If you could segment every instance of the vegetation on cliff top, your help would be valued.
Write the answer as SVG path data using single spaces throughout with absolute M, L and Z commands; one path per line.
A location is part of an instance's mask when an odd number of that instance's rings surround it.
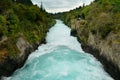
M 104 39 L 111 33 L 113 33 L 119 36 L 120 38 L 119 34 L 120 36 L 120 1 L 118 0 L 96 0 L 89 5 L 80 7 L 75 9 L 68 12 L 60 13 L 56 14 L 55 17 L 60 18 L 68 25 L 71 26 L 72 22 L 75 20 L 84 20 L 84 24 L 83 22 L 82 25 L 83 27 L 84 25 L 85 29 L 84 31 L 81 31 L 81 35 L 82 35 L 84 36 L 80 36 L 85 38 L 83 38 L 83 41 L 86 40 L 85 42 L 86 42 L 88 38 L 88 34 L 86 37 L 86 33 L 87 33 L 91 32 L 92 34 L 97 35 L 101 38 L 99 39 Z
M 98 51 L 100 52 L 94 54 L 94 52 L 90 53 L 96 56 L 97 55 L 98 55 L 97 58 L 100 59 L 101 55 L 103 58 L 104 56 L 106 60 L 110 61 L 113 65 L 106 63 L 108 64 L 105 64 L 104 68 L 107 69 L 108 72 L 113 71 L 110 73 L 113 78 L 115 78 L 115 80 L 119 80 L 120 79 L 119 75 L 120 71 L 120 36 L 120 0 L 96 0 L 89 5 L 80 7 L 70 11 L 69 12 L 59 13 L 53 16 L 56 18 L 59 18 L 63 20 L 65 24 L 66 24 L 72 28 L 72 34 L 77 35 L 77 36 L 80 40 L 83 45 L 85 44 L 86 45 L 90 46 L 94 49 L 100 50 Z M 102 62 L 105 63 L 107 62 Z M 86 49 L 87 51 L 87 48 Z
M 25 39 L 32 45 L 36 42 L 40 42 L 44 41 L 44 40 L 46 33 L 50 26 L 52 26 L 54 24 L 54 20 L 52 19 L 50 14 L 49 14 L 44 10 L 41 9 L 37 6 L 32 4 L 30 0 L 0 0 L 0 61 L 4 59 L 7 56 L 15 57 L 18 53 L 20 53 L 18 49 L 17 48 L 16 44 L 17 40 L 19 37 L 23 37 Z
M 112 62 L 115 67 L 114 67 L 109 64 L 106 66 L 107 65 L 105 63 L 105 68 L 108 68 L 110 70 L 114 69 L 112 75 L 116 80 L 118 80 L 120 79 L 119 75 L 120 65 L 120 30 L 120 0 L 96 0 L 89 5 L 80 7 L 70 11 L 69 12 L 59 13 L 53 16 L 56 18 L 59 18 L 63 20 L 65 24 L 66 24 L 72 28 L 72 34 L 77 34 L 77 35 L 83 45 L 84 44 L 91 46 L 94 50 L 95 49 L 99 50 L 100 53 L 95 53 L 95 55 L 99 55 L 98 60 L 100 56 L 101 56 L 105 57 L 108 61 Z M 92 54 L 95 52 L 91 53 Z M 110 67 L 106 67 L 108 66 Z

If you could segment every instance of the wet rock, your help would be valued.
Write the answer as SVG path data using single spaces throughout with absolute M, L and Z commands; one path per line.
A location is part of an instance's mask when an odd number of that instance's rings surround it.
M 101 39 L 99 35 L 91 33 L 90 31 L 86 31 L 87 29 L 86 30 L 87 25 L 86 27 L 86 23 L 85 19 L 84 21 L 78 20 L 80 21 L 76 20 L 72 20 L 71 22 L 71 26 L 72 30 L 71 35 L 77 37 L 78 41 L 82 44 L 82 47 L 84 51 L 93 55 L 103 64 L 104 68 L 106 71 L 107 72 L 116 80 L 120 80 L 120 59 L 119 61 L 120 57 L 120 36 L 118 34 L 110 33 L 105 39 Z
M 1 80 L 2 75 L 3 76 L 7 76 L 5 77 L 12 75 L 15 70 L 22 67 L 27 59 L 30 53 L 31 53 L 35 50 L 37 49 L 40 44 L 41 43 L 37 42 L 33 45 L 30 45 L 29 42 L 22 37 L 19 37 L 17 41 L 16 45 L 20 52 L 17 56 L 18 57 L 14 57 L 14 58 L 9 56 L 5 56 L 7 57 L 1 62 L 0 63 L 0 77 L 1 75 L 0 80 Z
M 105 56 L 101 55 L 100 56 L 100 51 L 97 49 L 93 48 L 93 47 L 88 45 L 82 44 L 82 49 L 86 52 L 93 55 L 95 58 L 96 56 L 96 60 L 97 58 L 103 65 L 105 71 L 109 73 L 109 75 L 115 79 L 115 80 L 119 80 L 120 78 L 120 71 L 118 66 L 111 61 L 106 58 Z

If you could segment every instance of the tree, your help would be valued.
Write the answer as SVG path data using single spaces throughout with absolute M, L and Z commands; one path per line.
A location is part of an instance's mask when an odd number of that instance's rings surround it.
M 32 4 L 31 0 L 16 0 L 16 2 L 22 3 L 28 5 L 32 5 Z
M 85 3 L 83 3 L 83 7 L 85 7 Z
M 83 19 L 85 19 L 85 14 L 83 12 L 81 15 L 82 20 Z

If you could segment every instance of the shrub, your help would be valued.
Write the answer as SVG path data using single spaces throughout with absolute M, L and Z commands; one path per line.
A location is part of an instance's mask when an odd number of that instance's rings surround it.
M 6 24 L 7 22 L 5 17 L 1 15 L 0 16 L 0 32 L 1 36 L 7 33 L 7 29 Z
M 6 24 L 6 20 L 4 16 L 0 15 L 0 25 L 2 25 Z
M 19 23 L 19 20 L 17 16 L 11 8 L 8 12 L 7 16 L 8 16 L 7 20 L 11 23 L 10 24 L 14 25 Z
M 105 26 L 103 27 L 99 27 L 98 31 L 99 29 L 99 33 L 102 39 L 103 39 L 111 32 L 112 28 L 109 26 Z
M 93 35 L 97 34 L 97 31 L 94 29 L 92 29 L 91 32 Z

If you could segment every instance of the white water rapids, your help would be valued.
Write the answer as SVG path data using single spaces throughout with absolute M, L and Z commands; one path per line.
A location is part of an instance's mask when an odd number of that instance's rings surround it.
M 57 20 L 56 21 L 56 25 L 51 28 L 47 34 L 46 40 L 47 42 L 47 44 L 42 44 L 44 45 L 39 46 L 38 50 L 37 50 L 30 55 L 25 64 L 23 67 L 15 71 L 13 75 L 9 77 L 4 78 L 4 80 L 114 80 L 104 71 L 103 67 L 100 62 L 96 60 L 93 56 L 89 54 L 84 52 L 81 48 L 81 46 L 79 42 L 77 41 L 76 37 L 70 36 L 70 31 L 72 30 L 61 22 L 63 21 Z

